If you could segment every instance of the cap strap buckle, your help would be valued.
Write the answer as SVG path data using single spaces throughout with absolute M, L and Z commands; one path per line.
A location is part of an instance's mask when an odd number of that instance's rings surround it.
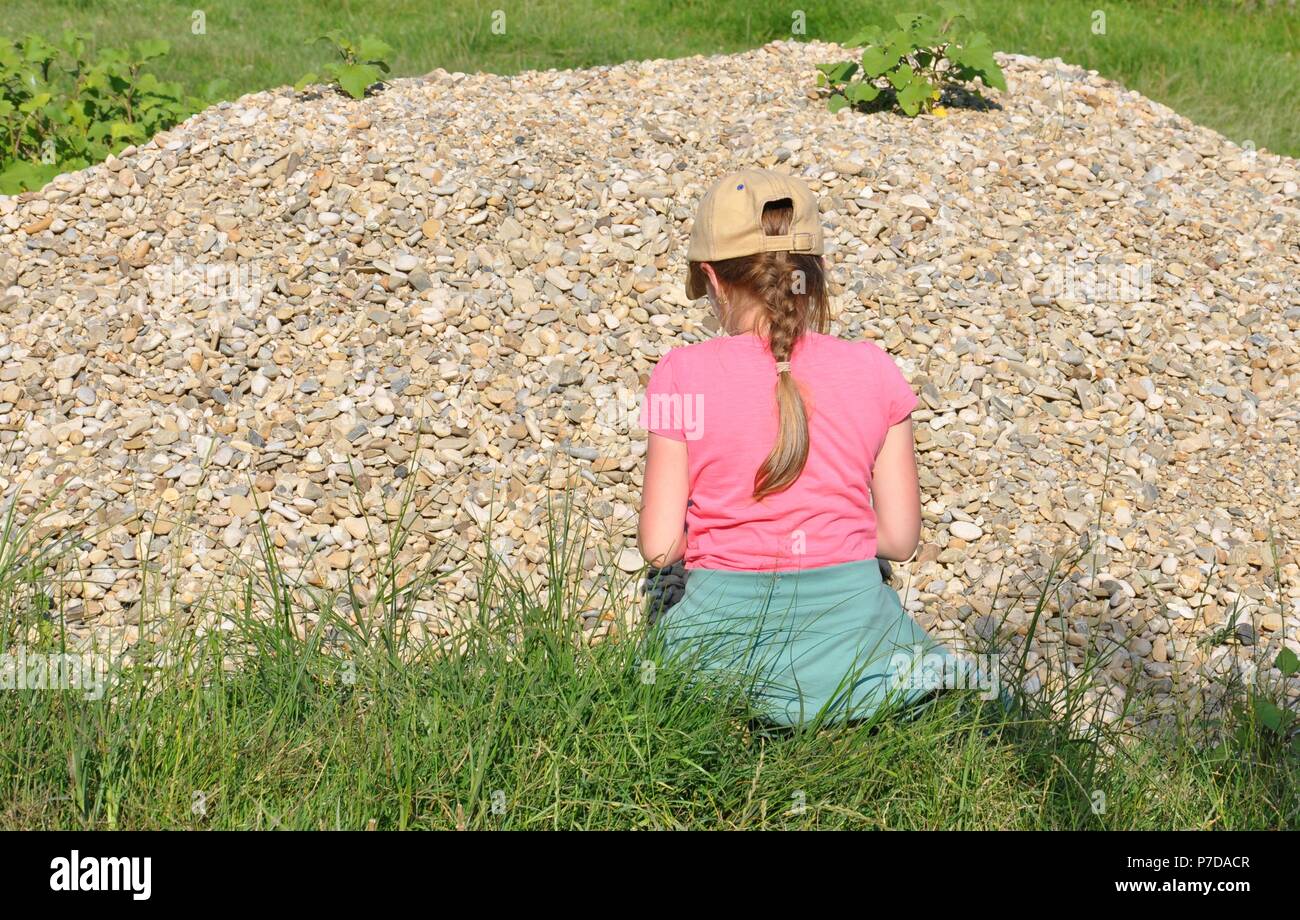
M 802 252 L 810 252 L 813 248 L 813 235 L 805 231 L 792 234 L 764 236 L 764 251 L 771 252 L 787 251 Z

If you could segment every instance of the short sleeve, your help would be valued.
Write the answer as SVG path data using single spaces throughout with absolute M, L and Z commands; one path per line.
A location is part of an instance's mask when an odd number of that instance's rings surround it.
M 872 347 L 877 357 L 877 379 L 888 426 L 892 427 L 907 418 L 916 407 L 919 401 L 911 386 L 891 356 L 873 343 Z
M 657 363 L 650 376 L 640 410 L 639 426 L 650 432 L 681 441 L 687 440 L 682 410 L 683 398 L 677 378 L 674 356 L 675 352 L 670 350 Z

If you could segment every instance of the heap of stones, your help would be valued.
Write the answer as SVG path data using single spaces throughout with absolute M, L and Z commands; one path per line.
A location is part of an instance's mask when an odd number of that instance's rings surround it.
M 1010 92 L 930 118 L 828 112 L 814 85 L 814 65 L 848 53 L 823 43 L 775 43 L 744 54 L 503 76 L 441 72 L 395 82 L 363 100 L 280 88 L 213 107 L 146 144 L 0 205 L 0 494 L 38 541 L 62 541 L 60 606 L 73 632 L 99 644 L 130 645 L 152 610 L 202 630 L 221 624 L 220 591 L 263 570 L 269 537 L 285 579 L 322 597 L 352 584 L 362 602 L 395 557 L 403 583 L 425 572 L 429 593 L 412 606 L 421 630 L 444 635 L 479 589 L 476 574 L 488 547 L 505 569 L 546 585 L 548 525 L 565 496 L 587 539 L 570 575 L 599 595 L 632 591 L 640 561 L 633 544 L 644 448 L 636 404 L 651 367 L 667 349 L 715 334 L 706 306 L 683 293 L 685 239 L 698 197 L 723 172 L 756 165 L 801 175 L 821 197 L 839 335 L 874 339 L 892 354 L 921 395 L 915 421 L 925 516 L 922 548 L 894 577 L 917 620 L 952 642 L 1022 641 L 1041 585 L 1057 559 L 1080 559 L 1051 594 L 1028 660 L 1074 668 L 1100 656 L 1102 693 L 1115 705 L 1134 681 L 1166 694 L 1205 672 L 1299 648 L 1297 392 L 1300 388 L 1300 174 L 1296 161 L 1232 141 L 1100 76 L 1057 61 L 1002 55 Z M 584 626 L 600 636 L 612 611 L 593 601 Z

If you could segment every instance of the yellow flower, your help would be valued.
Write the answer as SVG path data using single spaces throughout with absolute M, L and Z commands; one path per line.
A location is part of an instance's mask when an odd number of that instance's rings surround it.
M 948 113 L 947 109 L 942 106 L 937 106 L 932 109 L 932 114 L 941 118 L 947 117 Z

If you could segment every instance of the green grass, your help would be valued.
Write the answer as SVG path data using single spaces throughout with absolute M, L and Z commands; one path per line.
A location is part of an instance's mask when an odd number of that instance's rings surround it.
M 1088 674 L 1053 690 L 1019 695 L 1011 714 L 968 693 L 950 692 L 917 713 L 887 715 L 865 725 L 780 733 L 755 729 L 739 689 L 688 681 L 685 672 L 663 663 L 648 680 L 644 661 L 657 661 L 654 642 L 638 632 L 591 645 L 582 639 L 576 613 L 592 604 L 575 589 L 584 542 L 564 518 L 550 533 L 551 570 L 569 574 L 545 593 L 489 565 L 481 573 L 478 602 L 464 610 L 466 626 L 454 639 L 421 640 L 411 629 L 419 603 L 438 592 L 438 570 L 417 571 L 401 590 L 388 564 L 373 598 L 305 597 L 285 580 L 272 550 L 238 594 L 205 601 L 234 627 L 200 635 L 152 612 L 144 615 L 142 644 L 96 700 L 79 690 L 9 690 L 0 694 L 0 828 L 511 828 L 1279 828 L 1300 826 L 1300 758 L 1241 709 L 1225 719 L 1133 727 L 1087 720 L 1082 693 Z M 59 593 L 43 575 L 36 515 L 0 528 L 0 654 L 63 650 Z M 309 611 L 321 619 L 306 635 L 289 625 Z
M 410 0 L 232 0 L 210 5 L 164 0 L 6 0 L 5 30 L 35 30 L 51 36 L 70 26 L 109 46 L 153 36 L 169 40 L 175 52 L 160 72 L 197 89 L 215 76 L 227 78 L 232 95 L 291 83 L 329 58 L 327 46 L 312 41 L 331 27 L 357 34 L 374 32 L 394 46 L 397 75 L 421 74 L 435 68 L 506 73 L 531 68 L 569 68 L 639 59 L 737 51 L 791 35 L 791 10 L 756 0 L 536 0 L 532 2 L 445 0 L 435 4 Z M 1132 0 L 1103 4 L 1073 0 L 970 0 L 967 4 L 998 49 L 1055 57 L 1095 69 L 1240 142 L 1294 156 L 1300 154 L 1300 10 L 1291 0 Z M 866 22 L 888 22 L 895 5 L 858 0 L 797 3 L 806 14 L 806 37 L 841 41 Z M 191 17 L 196 5 L 206 12 L 206 34 L 193 35 Z M 1101 7 L 1107 16 L 1105 35 L 1093 34 L 1092 12 Z M 505 10 L 505 34 L 492 32 L 492 10 Z M 916 0 L 899 9 L 936 9 L 937 2 Z

